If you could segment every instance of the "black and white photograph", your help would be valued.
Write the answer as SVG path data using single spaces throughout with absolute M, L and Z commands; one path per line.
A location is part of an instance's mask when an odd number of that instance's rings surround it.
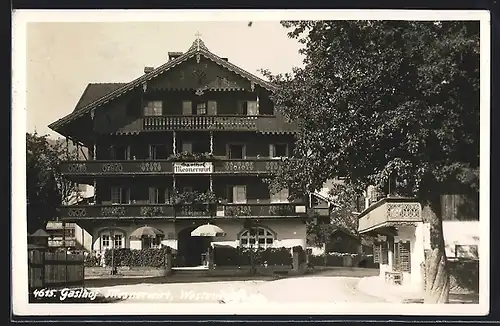
M 12 288 L 13 312 L 18 315 L 223 314 L 311 314 L 486 315 L 489 311 L 490 20 L 488 11 L 333 11 L 239 10 L 129 11 L 19 11 L 13 14 Z

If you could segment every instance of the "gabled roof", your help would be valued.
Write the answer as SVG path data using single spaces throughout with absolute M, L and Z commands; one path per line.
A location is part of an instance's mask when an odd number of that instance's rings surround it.
M 89 83 L 86 88 L 82 94 L 80 99 L 76 105 L 73 112 L 77 111 L 81 109 L 102 97 L 119 88 L 127 84 L 128 83 Z
M 55 130 L 66 123 L 71 121 L 86 114 L 95 108 L 131 91 L 136 88 L 166 72 L 191 58 L 201 56 L 213 62 L 270 91 L 274 91 L 277 86 L 256 76 L 242 69 L 237 66 L 210 52 L 201 39 L 197 38 L 187 52 L 175 59 L 171 60 L 134 80 L 128 83 L 100 84 L 90 84 L 87 88 L 77 106 L 73 112 L 66 116 L 49 125 L 49 128 Z M 101 95 L 100 92 L 104 93 L 105 88 L 110 91 Z M 99 98 L 93 97 L 99 93 Z
M 29 236 L 34 237 L 47 237 L 47 238 L 51 236 L 48 233 L 42 229 L 38 229 L 38 230 Z

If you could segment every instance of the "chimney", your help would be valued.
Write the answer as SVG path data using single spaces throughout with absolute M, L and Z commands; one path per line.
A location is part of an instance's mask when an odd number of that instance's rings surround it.
M 223 60 L 227 62 L 228 62 L 228 58 L 220 58 Z
M 149 73 L 154 70 L 154 67 L 144 67 L 144 72 L 145 74 Z
M 169 61 L 174 60 L 181 56 L 182 55 L 184 54 L 181 52 L 168 52 L 168 57 Z

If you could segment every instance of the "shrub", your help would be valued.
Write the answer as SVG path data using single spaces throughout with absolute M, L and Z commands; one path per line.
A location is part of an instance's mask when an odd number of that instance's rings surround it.
M 214 252 L 214 263 L 218 266 L 243 266 L 251 264 L 251 249 L 242 247 L 215 247 Z M 290 265 L 292 262 L 292 257 L 289 249 L 282 247 L 284 248 L 279 248 L 253 249 L 253 256 L 255 265 L 263 265 L 266 261 L 268 265 Z
M 106 250 L 104 256 L 105 262 L 107 266 L 111 266 L 113 261 L 115 266 L 142 267 L 160 267 L 165 266 L 165 261 L 166 255 L 170 250 L 169 246 L 162 248 L 153 248 L 141 249 L 139 250 L 126 248 L 114 249 L 110 249 Z M 114 253 L 112 256 L 112 252 Z
M 92 255 L 89 255 L 85 257 L 84 264 L 85 267 L 95 267 L 100 265 L 100 261 L 99 260 L 96 256 Z
M 458 260 L 450 260 L 448 261 L 450 276 L 450 290 L 455 293 L 479 293 L 479 260 L 474 260 L 460 259 Z
M 342 267 L 355 267 L 374 268 L 378 268 L 379 265 L 373 262 L 373 255 L 357 254 L 345 253 L 331 252 L 326 255 L 326 264 L 325 261 L 325 255 L 310 255 L 309 260 L 310 264 L 317 266 Z M 346 257 L 350 257 L 352 260 L 350 265 L 348 260 L 351 260 Z

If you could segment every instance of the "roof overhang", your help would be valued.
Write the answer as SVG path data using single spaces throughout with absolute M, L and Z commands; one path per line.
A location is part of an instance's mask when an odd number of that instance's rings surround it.
M 79 109 L 52 123 L 48 127 L 54 131 L 59 132 L 63 126 L 70 122 L 88 114 L 93 110 L 137 88 L 142 86 L 149 81 L 163 74 L 173 68 L 196 56 L 198 62 L 201 56 L 219 65 L 261 87 L 271 92 L 276 91 L 276 85 L 262 79 L 244 70 L 233 64 L 214 54 L 208 50 L 201 40 L 196 40 L 187 52 L 175 59 L 169 61 L 153 70 L 105 95 Z

